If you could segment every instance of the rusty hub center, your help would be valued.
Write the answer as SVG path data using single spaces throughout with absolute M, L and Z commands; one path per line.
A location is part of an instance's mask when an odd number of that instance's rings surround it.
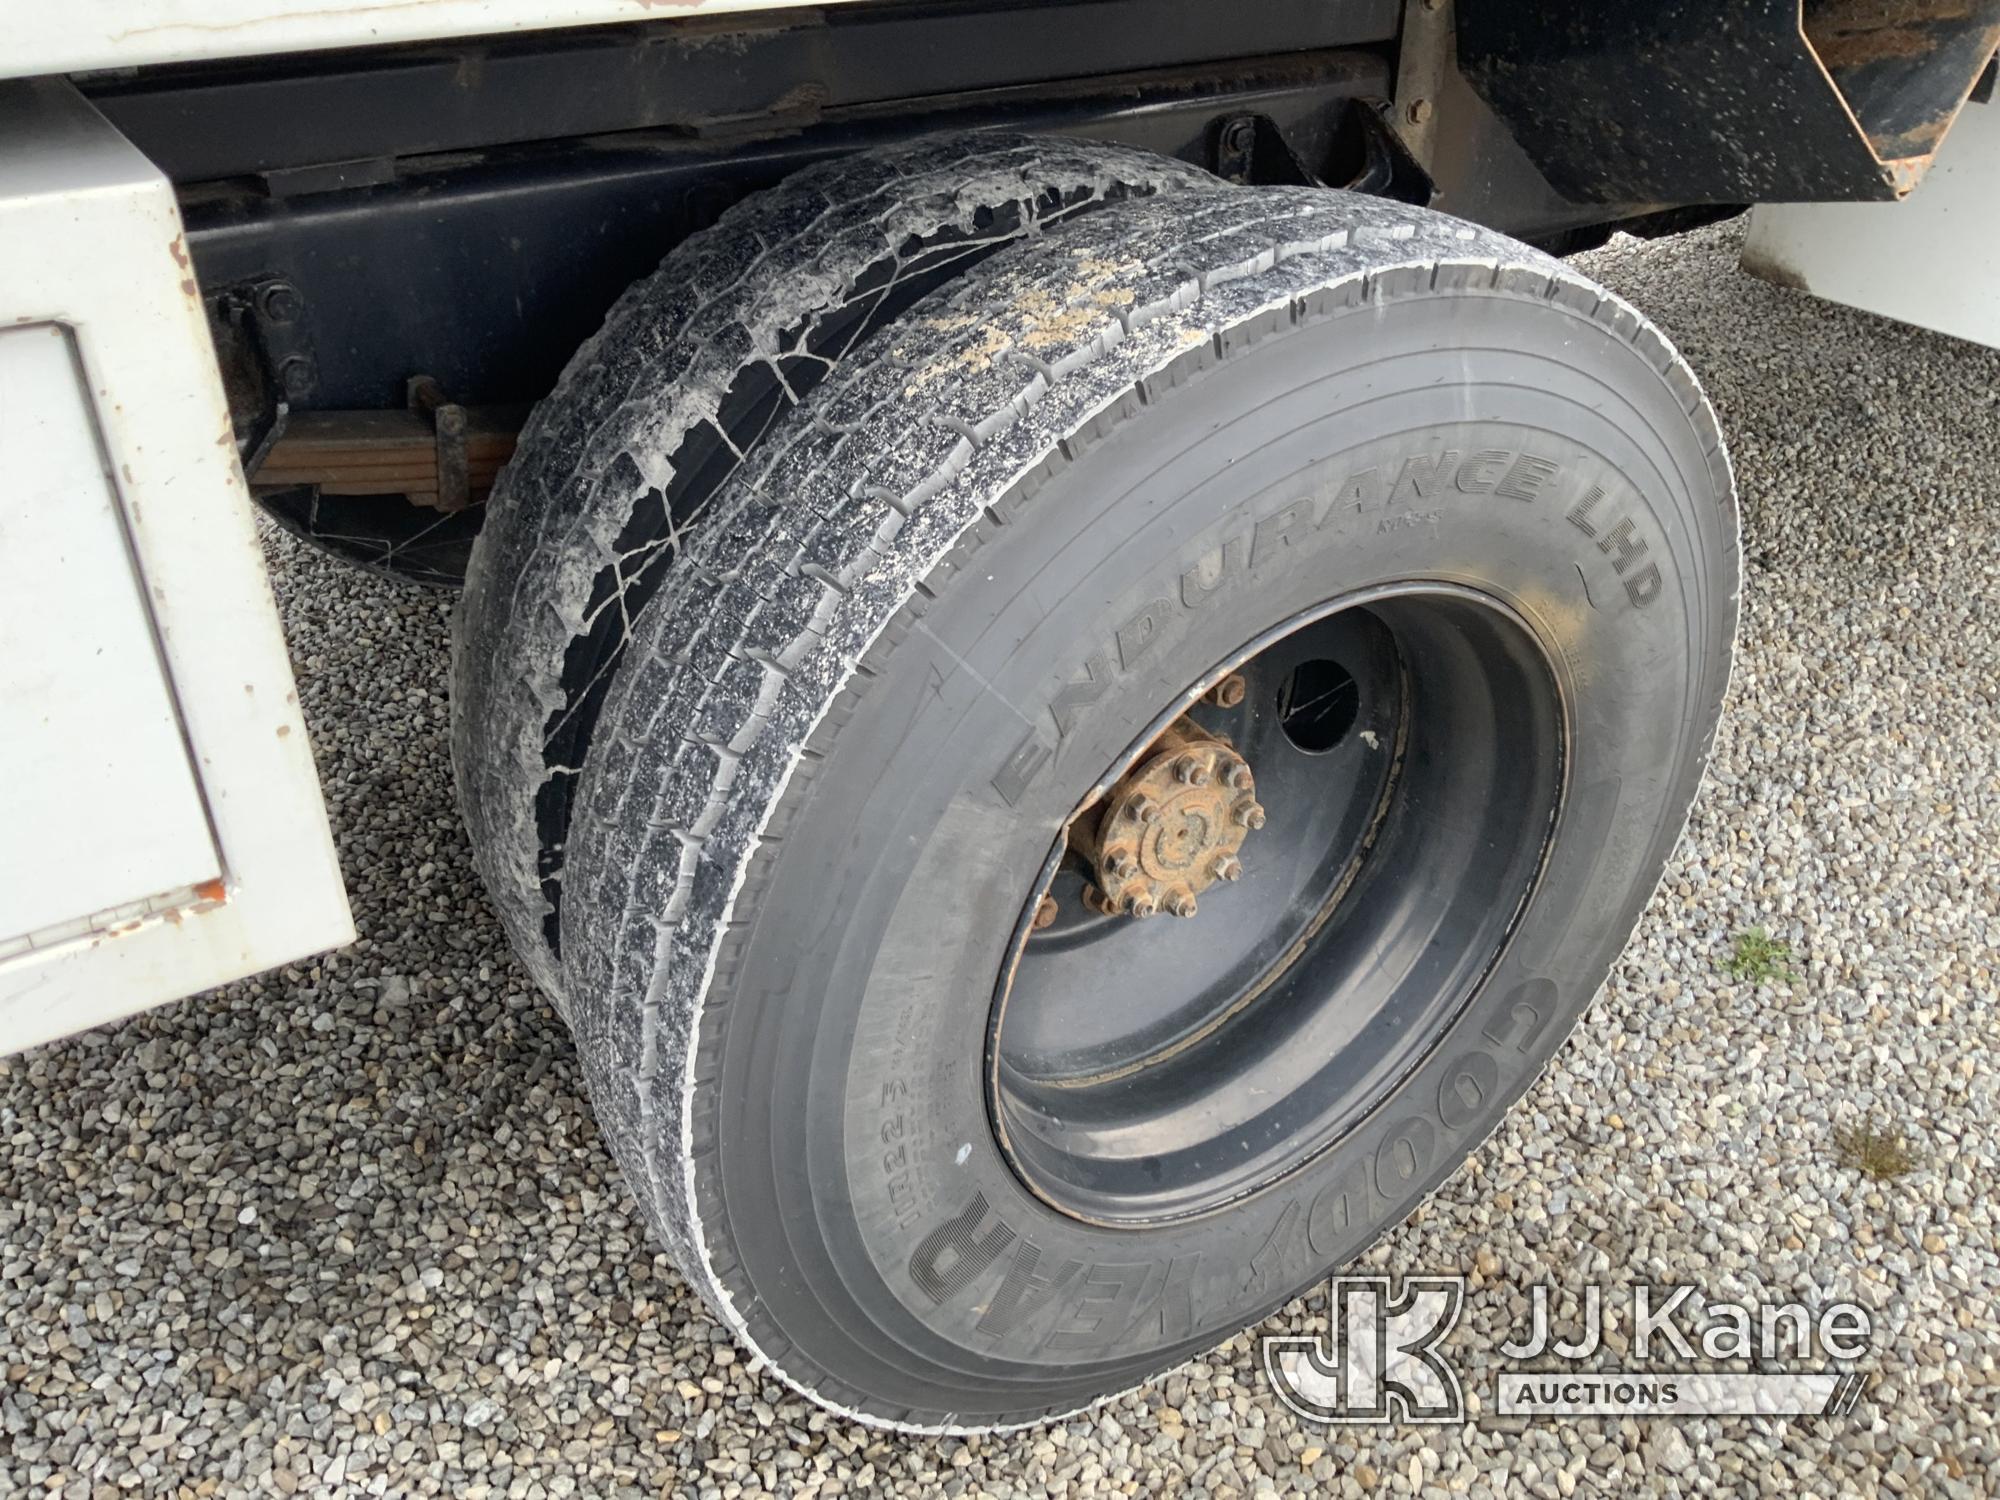
M 1094 868 L 1096 887 L 1085 896 L 1106 913 L 1145 917 L 1164 911 L 1183 918 L 1195 916 L 1197 895 L 1218 880 L 1236 880 L 1242 872 L 1239 853 L 1247 834 L 1265 823 L 1250 767 L 1229 743 L 1183 717 L 1172 723 L 1106 797 L 1093 824 L 1080 825 L 1073 840 Z

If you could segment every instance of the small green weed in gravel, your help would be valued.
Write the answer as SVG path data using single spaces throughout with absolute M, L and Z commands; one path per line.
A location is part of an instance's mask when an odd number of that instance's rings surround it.
M 1799 978 L 1789 963 L 1792 956 L 1790 945 L 1782 940 L 1771 938 L 1763 927 L 1754 927 L 1738 933 L 1723 967 L 1732 978 L 1754 982 L 1793 983 Z
M 1858 1125 L 1833 1128 L 1833 1139 L 1837 1158 L 1841 1164 L 1876 1181 L 1887 1181 L 1908 1173 L 1916 1164 L 1915 1155 L 1900 1132 L 1864 1122 Z

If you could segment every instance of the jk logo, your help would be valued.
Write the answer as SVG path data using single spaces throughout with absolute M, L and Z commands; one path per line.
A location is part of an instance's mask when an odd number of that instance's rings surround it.
M 1466 1285 L 1461 1277 L 1417 1276 L 1403 1279 L 1399 1295 L 1392 1295 L 1389 1277 L 1334 1277 L 1329 1280 L 1329 1341 L 1299 1335 L 1269 1336 L 1261 1340 L 1265 1374 L 1283 1401 L 1303 1418 L 1324 1423 L 1458 1423 L 1464 1420 L 1464 1394 L 1456 1372 L 1435 1348 L 1454 1326 L 1463 1306 Z

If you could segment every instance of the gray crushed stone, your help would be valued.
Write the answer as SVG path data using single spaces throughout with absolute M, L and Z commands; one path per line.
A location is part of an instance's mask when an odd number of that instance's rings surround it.
M 1850 1419 L 1507 1422 L 1484 1410 L 1448 1429 L 1309 1428 L 1265 1389 L 1250 1335 L 1093 1414 L 1001 1439 L 884 1436 L 827 1416 L 750 1367 L 649 1244 L 591 1120 L 565 1031 L 513 961 L 478 888 L 452 798 L 447 746 L 446 601 L 351 573 L 273 534 L 268 549 L 362 937 L 355 947 L 0 1063 L 0 1495 L 450 1495 L 475 1500 L 678 1494 L 1491 1494 L 1985 1494 L 2000 1460 L 1995 1175 L 2000 1069 L 1994 922 L 2000 907 L 2000 610 L 2000 356 L 1763 286 L 1734 272 L 1735 226 L 1650 244 L 1623 240 L 1578 262 L 1660 321 L 1702 375 L 1730 434 L 1747 511 L 1744 644 L 1708 792 L 1638 935 L 1576 1038 L 1489 1144 L 1368 1260 L 1387 1269 L 1470 1273 L 1469 1311 L 1447 1344 L 1478 1406 L 1489 1405 L 1499 1342 L 1526 1326 L 1529 1283 L 1697 1283 L 1711 1298 L 1859 1300 L 1878 1327 L 1867 1391 Z M 1793 981 L 1750 983 L 1724 971 L 1734 934 L 1756 925 L 1791 945 Z M 1875 1181 L 1846 1164 L 1836 1138 L 1863 1122 L 1903 1136 L 1909 1170 Z M 1319 1298 L 1270 1319 L 1266 1332 L 1323 1329 Z

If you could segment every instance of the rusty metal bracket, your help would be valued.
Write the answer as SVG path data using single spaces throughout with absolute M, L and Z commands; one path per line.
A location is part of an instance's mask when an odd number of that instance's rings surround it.
M 1394 110 L 1390 125 L 1413 160 L 1427 169 L 1435 159 L 1438 111 L 1446 80 L 1455 66 L 1453 0 L 1406 0 L 1398 52 Z
M 259 351 L 276 398 L 294 406 L 315 394 L 319 381 L 317 357 L 306 321 L 304 300 L 297 288 L 281 278 L 269 278 L 234 288 L 224 294 L 232 298 L 235 312 L 245 319 Z
M 1927 7 L 1900 0 L 1744 0 L 1720 6 L 1706 0 L 1456 0 L 1458 65 L 1553 186 L 1574 201 L 1672 204 L 1892 200 L 1912 191 L 2000 40 L 2000 0 L 1961 0 Z
M 436 508 L 447 514 L 464 510 L 470 501 L 469 467 L 466 441 L 467 419 L 464 407 L 447 401 L 438 382 L 432 376 L 420 375 L 411 378 L 405 387 L 410 410 L 430 416 L 435 438 L 436 481 Z
M 269 277 L 225 287 L 205 298 L 210 328 L 236 434 L 239 460 L 247 474 L 255 471 L 284 432 L 293 408 L 318 390 L 318 366 L 301 294 L 289 281 Z

